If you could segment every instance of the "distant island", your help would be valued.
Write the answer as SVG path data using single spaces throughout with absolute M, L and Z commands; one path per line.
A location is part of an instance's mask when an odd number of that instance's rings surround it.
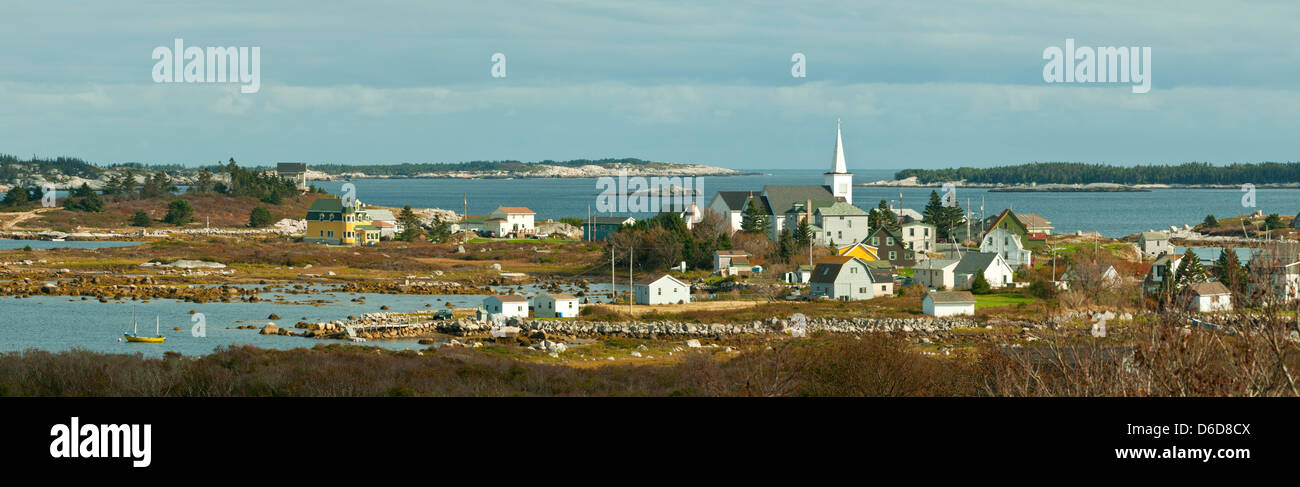
M 1159 189 L 1163 187 L 1236 187 L 1248 183 L 1261 187 L 1274 186 L 1300 186 L 1300 162 L 1268 162 L 1218 166 L 1205 163 L 1187 163 L 1176 165 L 1158 165 L 1120 166 L 1071 162 L 1043 162 L 1019 165 L 984 168 L 907 169 L 896 172 L 894 180 L 865 184 L 871 186 L 935 186 L 950 182 L 960 182 L 963 186 L 988 187 L 1014 186 L 1026 191 L 1124 191 L 1126 187 L 1137 189 Z M 1084 189 L 1074 185 L 1111 185 Z
M 633 176 L 725 176 L 751 174 L 731 169 L 697 164 L 648 161 L 635 158 L 610 158 L 597 160 L 581 159 L 562 161 L 547 160 L 535 162 L 505 161 L 477 161 L 450 163 L 351 164 L 323 164 L 307 163 L 307 179 L 311 181 L 366 178 L 574 178 L 628 175 Z M 224 173 L 227 163 L 219 162 L 211 165 L 187 166 L 176 164 L 145 164 L 132 162 L 98 165 L 73 157 L 41 158 L 22 159 L 12 155 L 0 154 L 0 190 L 16 185 L 35 186 L 49 182 L 60 188 L 72 188 L 85 184 L 96 190 L 106 187 L 112 179 L 126 175 L 139 181 L 151 174 L 165 174 L 173 184 L 186 185 L 208 180 L 220 182 L 228 179 Z M 249 170 L 273 173 L 277 167 L 251 165 Z
M 562 161 L 545 160 L 536 162 L 506 161 L 476 161 L 453 163 L 420 163 L 349 165 L 341 164 L 310 164 L 311 171 L 334 177 L 361 178 L 560 178 L 617 176 L 624 171 L 630 176 L 697 176 L 702 175 L 717 176 L 746 174 L 736 170 L 696 164 L 649 161 L 635 158 L 609 158 L 596 160 L 582 159 Z

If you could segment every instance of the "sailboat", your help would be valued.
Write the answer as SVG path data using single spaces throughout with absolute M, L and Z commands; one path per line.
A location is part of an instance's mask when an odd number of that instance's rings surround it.
M 138 321 L 136 320 L 134 308 L 133 310 L 133 325 L 134 329 L 132 333 L 124 333 L 124 338 L 129 342 L 156 343 L 163 343 L 165 339 L 160 333 L 160 320 L 156 317 L 156 337 L 143 337 L 138 335 Z

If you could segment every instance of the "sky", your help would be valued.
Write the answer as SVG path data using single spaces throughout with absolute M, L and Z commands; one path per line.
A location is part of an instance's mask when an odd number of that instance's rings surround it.
M 629 157 L 747 169 L 829 168 L 838 118 L 850 170 L 989 166 L 1041 161 L 1075 161 L 1124 165 L 1197 161 L 1220 163 L 1298 160 L 1296 130 L 1300 125 L 1300 51 L 1293 23 L 1300 15 L 1300 2 L 1120 1 L 765 1 L 743 2 L 639 1 L 306 2 L 50 2 L 6 2 L 0 9 L 0 152 L 25 157 L 75 156 L 94 162 L 209 164 L 232 157 L 251 166 L 291 160 L 312 163 L 381 163 Z M 1125 83 L 1045 83 L 1044 49 L 1064 46 L 1068 37 L 1078 46 L 1151 47 L 1151 91 L 1138 95 Z M 178 37 L 188 46 L 260 48 L 260 90 L 242 94 L 238 83 L 155 83 L 155 47 L 171 47 Z M 803 53 L 805 78 L 792 77 L 793 54 Z M 505 77 L 493 77 L 496 53 L 505 55 Z

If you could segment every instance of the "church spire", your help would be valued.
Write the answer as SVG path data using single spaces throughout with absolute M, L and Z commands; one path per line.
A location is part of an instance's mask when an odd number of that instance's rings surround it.
M 843 151 L 841 131 L 840 130 L 840 122 L 837 117 L 837 129 L 836 140 L 833 158 L 833 166 L 830 172 L 839 174 L 848 173 Z

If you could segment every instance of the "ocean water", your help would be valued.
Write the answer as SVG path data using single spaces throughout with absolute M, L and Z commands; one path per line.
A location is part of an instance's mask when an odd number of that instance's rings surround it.
M 1120 237 L 1144 231 L 1165 229 L 1172 225 L 1197 224 L 1208 214 L 1225 217 L 1252 213 L 1256 210 L 1293 216 L 1300 212 L 1300 189 L 1257 189 L 1256 207 L 1242 207 L 1242 192 L 1231 189 L 1185 189 L 1114 193 L 999 193 L 983 189 L 958 187 L 956 193 L 959 204 L 980 214 L 981 203 L 985 215 L 994 215 L 1009 207 L 1017 212 L 1039 214 L 1052 222 L 1056 233 L 1097 232 L 1107 237 Z M 354 179 L 355 196 L 365 203 L 389 206 L 432 207 L 450 209 L 460 213 L 466 197 L 470 214 L 486 214 L 497 206 L 526 206 L 536 212 L 538 221 L 568 217 L 585 217 L 589 206 L 595 211 L 599 189 L 594 178 L 566 179 Z M 822 171 L 785 170 L 768 172 L 758 175 L 701 177 L 705 205 L 719 191 L 761 190 L 764 185 L 823 184 Z M 877 206 L 883 198 L 895 205 L 922 211 L 934 188 L 854 187 L 854 203 L 865 209 Z M 893 169 L 855 172 L 855 183 L 892 179 Z M 322 181 L 313 183 L 335 194 L 341 194 L 343 181 Z M 646 214 L 629 214 L 638 218 Z
M 270 322 L 297 332 L 293 327 L 298 321 L 315 322 L 338 320 L 373 312 L 428 312 L 447 308 L 448 303 L 459 309 L 480 307 L 486 295 L 399 295 L 364 293 L 287 294 L 270 292 L 258 295 L 267 300 L 282 296 L 286 301 L 303 302 L 313 299 L 330 300 L 324 305 L 230 302 L 195 303 L 176 300 L 159 299 L 143 302 L 126 300 L 101 303 L 95 299 L 66 296 L 0 297 L 0 352 L 14 352 L 33 348 L 50 351 L 60 351 L 76 348 L 107 353 L 140 353 L 149 357 L 161 357 L 167 350 L 189 355 L 205 355 L 220 346 L 246 344 L 269 349 L 287 349 L 313 346 L 319 343 L 345 343 L 341 340 L 325 340 L 297 337 L 259 335 L 258 330 L 234 329 L 241 325 L 261 326 Z M 133 309 L 137 316 L 140 335 L 153 336 L 156 316 L 167 340 L 160 344 L 119 342 L 123 332 L 131 330 Z M 428 348 L 414 339 L 369 341 L 363 344 L 399 350 Z M 609 283 L 593 283 L 587 290 L 588 298 L 596 302 L 608 301 Z M 206 324 L 206 337 L 194 337 L 191 310 L 201 313 Z M 530 286 L 508 286 L 495 289 L 531 296 L 539 290 Z M 283 318 L 276 320 L 267 319 L 273 313 Z M 366 298 L 363 304 L 351 300 L 359 297 Z M 576 286 L 563 292 L 578 292 Z M 625 293 L 626 285 L 616 287 Z

